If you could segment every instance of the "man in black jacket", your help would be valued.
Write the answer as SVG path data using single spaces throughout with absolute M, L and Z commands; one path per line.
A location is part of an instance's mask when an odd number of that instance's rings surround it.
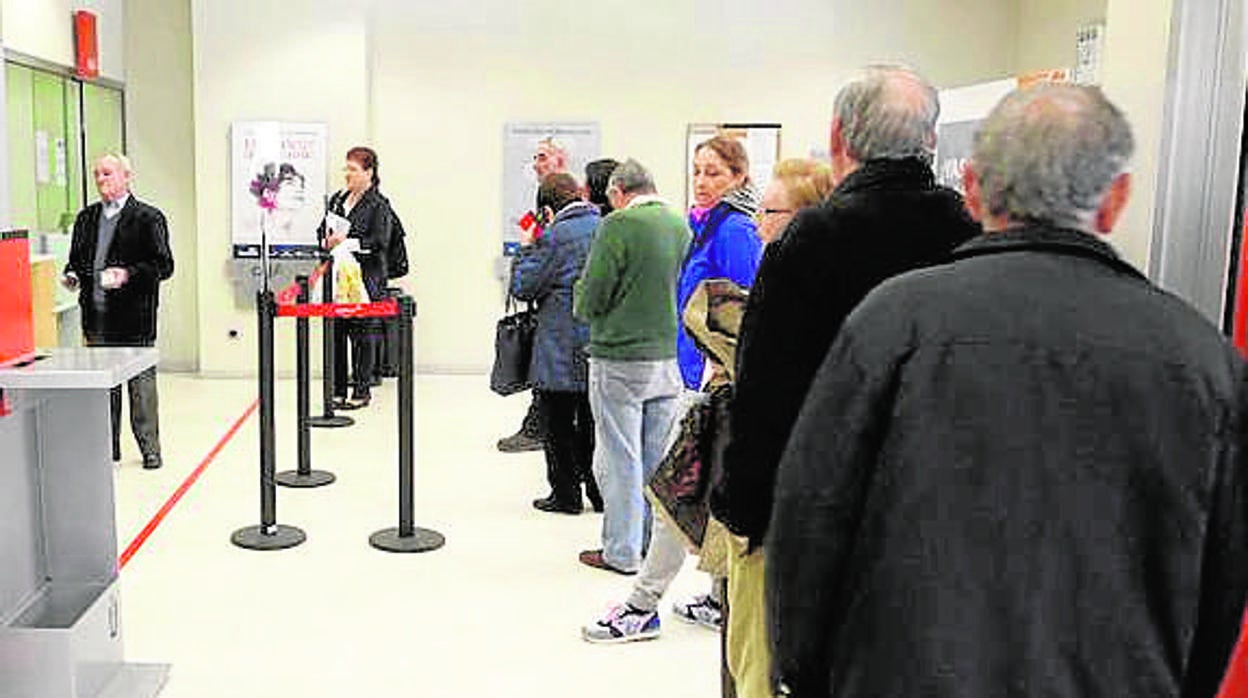
M 936 185 L 930 166 L 939 106 L 936 91 L 913 71 L 895 67 L 870 68 L 837 95 L 831 138 L 834 174 L 840 182 L 825 204 L 799 212 L 780 239 L 767 246 L 742 320 L 737 357 L 737 379 L 730 417 L 730 440 L 724 456 L 724 478 L 712 496 L 712 511 L 732 532 L 749 540 L 750 556 L 733 555 L 729 578 L 728 660 L 740 688 L 757 693 L 765 690 L 767 672 L 762 612 L 762 544 L 770 516 L 776 467 L 810 382 L 845 318 L 869 290 L 890 276 L 943 260 L 958 245 L 979 232 L 956 192 Z
M 1248 500 L 1245 496 L 1245 365 L 1213 325 L 1181 301 L 1155 287 L 1096 236 L 1110 232 L 1129 197 L 1132 136 L 1124 116 L 1095 88 L 1053 84 L 1013 93 L 983 122 L 965 179 L 968 206 L 987 233 L 958 248 L 951 263 L 894 278 L 873 291 L 846 322 L 811 386 L 780 465 L 767 549 L 767 597 L 776 673 L 794 696 L 1133 696 L 1203 698 L 1215 696 L 1239 628 L 1248 581 Z
M 78 290 L 84 341 L 89 346 L 153 346 L 156 338 L 159 283 L 172 275 L 174 266 L 165 219 L 161 211 L 136 199 L 130 192 L 131 166 L 125 155 L 107 154 L 97 160 L 93 175 L 102 200 L 87 207 L 76 217 L 68 262 L 61 282 L 68 288 Z M 154 366 L 128 381 L 131 426 L 143 457 L 143 468 L 154 469 L 161 466 L 156 375 Z M 112 447 L 114 461 L 120 459 L 120 426 L 121 392 L 119 386 L 111 391 Z

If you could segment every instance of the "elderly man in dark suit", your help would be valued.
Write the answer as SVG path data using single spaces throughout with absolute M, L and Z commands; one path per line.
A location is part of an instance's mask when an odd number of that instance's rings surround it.
M 152 347 L 155 341 L 159 283 L 172 275 L 174 264 L 169 245 L 165 218 L 159 210 L 136 199 L 130 192 L 131 167 L 128 158 L 120 154 L 106 154 L 95 163 L 94 176 L 101 200 L 86 207 L 75 220 L 69 260 L 62 280 L 65 287 L 78 290 L 84 341 L 89 347 L 122 346 Z M 128 381 L 131 426 L 143 456 L 143 468 L 152 469 L 161 467 L 156 376 L 154 366 Z M 120 460 L 120 425 L 121 391 L 119 386 L 112 390 L 111 411 L 114 460 Z

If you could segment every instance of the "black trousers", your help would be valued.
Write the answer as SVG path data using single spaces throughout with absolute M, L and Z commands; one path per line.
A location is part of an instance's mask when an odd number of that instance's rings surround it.
M 531 403 L 523 419 L 520 431 L 528 436 L 537 439 L 543 438 L 546 426 L 542 408 L 542 398 L 539 390 L 535 389 L 531 391 Z
M 371 395 L 371 386 L 376 358 L 376 346 L 381 329 L 381 323 L 376 318 L 354 318 L 335 321 L 334 350 L 334 396 L 342 398 L 347 397 L 348 386 L 352 387 L 353 397 L 365 397 Z M 348 342 L 350 346 L 350 374 L 348 377 Z
M 547 478 L 554 498 L 564 502 L 581 502 L 581 483 L 585 483 L 586 495 L 593 501 L 601 501 L 592 472 L 592 458 L 594 443 L 594 425 L 587 392 L 540 391 L 534 390 L 535 395 L 540 394 L 541 410 L 545 423 L 545 436 L 543 444 L 547 466 Z

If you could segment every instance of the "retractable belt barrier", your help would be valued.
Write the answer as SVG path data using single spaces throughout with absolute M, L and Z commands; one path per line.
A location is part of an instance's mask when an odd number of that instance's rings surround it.
M 333 389 L 335 362 L 335 318 L 322 316 L 322 415 L 307 418 L 307 423 L 310 427 L 325 428 L 339 428 L 353 425 L 354 421 L 351 417 L 335 414 Z M 333 261 L 331 256 L 317 270 L 322 272 L 322 302 L 333 302 Z M 314 280 L 309 284 L 314 286 Z
M 337 478 L 330 472 L 311 469 L 310 389 L 309 324 L 307 316 L 297 316 L 296 325 L 297 359 L 296 381 L 297 387 L 297 470 L 277 473 L 276 483 L 288 487 L 307 488 L 329 485 Z M 304 276 L 297 276 L 294 285 L 297 291 L 293 301 L 301 303 L 308 303 L 311 280 Z M 277 308 L 279 317 L 284 306 L 279 304 Z
M 276 484 L 280 479 L 304 487 L 323 485 L 333 481 L 333 475 L 310 470 L 310 439 L 307 427 L 314 418 L 307 417 L 308 401 L 307 317 L 321 317 L 328 323 L 335 318 L 398 317 L 401 323 L 400 336 L 401 358 L 399 374 L 398 439 L 399 526 L 375 532 L 368 540 L 373 547 L 390 552 L 421 552 L 440 548 L 446 542 L 443 534 L 414 526 L 414 362 L 413 319 L 415 315 L 415 302 L 408 296 L 366 304 L 300 303 L 278 304 L 274 293 L 266 290 L 257 293 L 260 371 L 260 456 L 261 521 L 259 525 L 240 529 L 231 536 L 234 544 L 248 549 L 271 550 L 297 546 L 307 538 L 302 529 L 276 524 Z M 274 385 L 274 354 L 273 349 L 274 317 L 297 317 L 297 338 L 299 342 L 299 469 L 279 477 L 274 472 L 275 443 L 273 409 Z M 310 279 L 301 277 L 295 281 L 295 301 L 307 299 Z M 332 267 L 321 266 L 325 281 L 321 287 L 326 288 L 332 278 Z M 281 292 L 282 298 L 290 298 L 287 288 Z M 332 391 L 331 374 L 326 382 Z M 332 299 L 332 287 L 325 296 Z

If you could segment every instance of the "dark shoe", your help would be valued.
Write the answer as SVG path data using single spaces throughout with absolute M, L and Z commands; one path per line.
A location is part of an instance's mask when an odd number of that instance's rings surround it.
M 593 511 L 601 514 L 604 510 L 604 502 L 600 493 L 596 485 L 593 481 L 585 482 L 585 497 L 590 501 Z
M 541 499 L 537 499 L 533 501 L 533 507 L 541 511 L 553 513 L 576 514 L 582 513 L 583 507 L 580 501 L 561 500 L 553 494 Z
M 526 433 L 522 430 L 512 435 L 499 440 L 497 444 L 498 450 L 505 453 L 511 453 L 543 450 L 543 442 L 540 438 L 534 437 Z
M 604 560 L 602 549 L 582 551 L 579 555 L 579 561 L 585 565 L 627 576 L 637 575 L 637 571 L 627 571 L 614 567 Z
M 143 456 L 143 468 L 150 470 L 158 469 L 162 467 L 162 457 L 158 454 L 148 454 Z

